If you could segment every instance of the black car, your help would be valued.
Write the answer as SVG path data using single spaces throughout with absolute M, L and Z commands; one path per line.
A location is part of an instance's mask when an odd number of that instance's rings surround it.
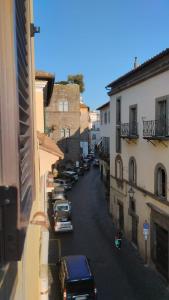
M 75 299 L 92 300 L 96 300 L 97 298 L 97 290 L 95 286 L 94 277 L 91 270 L 90 266 L 89 261 L 86 256 L 82 255 L 73 255 L 69 256 L 66 256 L 61 258 L 58 263 L 59 267 L 59 275 L 61 294 L 62 300 L 67 299 L 71 300 Z

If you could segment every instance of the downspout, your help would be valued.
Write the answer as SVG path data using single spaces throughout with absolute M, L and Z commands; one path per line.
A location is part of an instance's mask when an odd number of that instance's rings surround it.
M 41 227 L 41 236 L 40 255 L 40 300 L 48 300 L 49 294 L 48 271 L 48 258 L 49 240 L 49 231 L 47 228 L 43 227 Z M 44 208 L 44 212 L 47 216 L 47 191 L 46 187 L 47 177 L 47 173 L 45 173 L 45 174 L 43 177 L 44 183 L 43 181 L 44 189 L 43 187 L 44 195 L 43 193 Z

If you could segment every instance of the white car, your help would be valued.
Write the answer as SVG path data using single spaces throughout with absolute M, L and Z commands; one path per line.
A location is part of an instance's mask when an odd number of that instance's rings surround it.
M 71 222 L 72 221 L 60 221 L 58 220 L 60 219 L 56 220 L 54 227 L 54 231 L 57 232 L 66 232 L 73 231 L 73 226 Z

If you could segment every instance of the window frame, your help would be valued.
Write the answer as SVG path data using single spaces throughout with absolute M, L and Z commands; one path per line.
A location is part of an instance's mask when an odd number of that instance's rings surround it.
M 167 173 L 166 169 L 162 163 L 158 163 L 155 167 L 154 174 L 154 192 L 156 196 L 163 200 L 167 200 Z M 163 171 L 165 175 L 165 179 L 164 186 L 159 187 L 159 184 L 163 185 L 162 184 L 164 183 L 159 183 L 159 180 L 163 181 L 162 180 L 162 176 L 160 180 L 159 173 L 161 169 Z M 165 191 L 165 195 L 162 195 L 162 190 L 164 189 Z
M 131 185 L 136 185 L 137 183 L 137 168 L 136 159 L 132 156 L 131 158 L 130 156 L 129 163 L 129 174 L 128 172 L 129 179 L 129 183 L 133 184 Z M 132 167 L 132 163 L 133 165 L 133 170 Z

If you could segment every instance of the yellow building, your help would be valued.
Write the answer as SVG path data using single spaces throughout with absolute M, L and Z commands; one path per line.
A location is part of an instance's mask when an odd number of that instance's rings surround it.
M 47 228 L 48 222 L 46 216 L 46 180 L 42 182 L 49 169 L 49 165 L 42 166 L 40 162 L 41 151 L 46 151 L 46 157 L 53 155 L 49 163 L 53 163 L 58 159 L 63 157 L 57 148 L 52 154 L 48 151 L 40 148 L 44 146 L 37 137 L 36 119 L 43 133 L 42 117 L 36 116 L 36 111 L 34 61 L 34 27 L 32 19 L 32 0 L 27 0 L 17 1 L 8 0 L 4 1 L 0 1 L 0 50 L 1 54 L 0 73 L 0 158 L 0 247 L 0 299 L 7 300 L 11 299 L 20 300 L 46 299 L 48 292 L 47 269 L 47 251 L 48 232 Z M 51 95 L 43 93 L 43 99 L 49 100 Z

